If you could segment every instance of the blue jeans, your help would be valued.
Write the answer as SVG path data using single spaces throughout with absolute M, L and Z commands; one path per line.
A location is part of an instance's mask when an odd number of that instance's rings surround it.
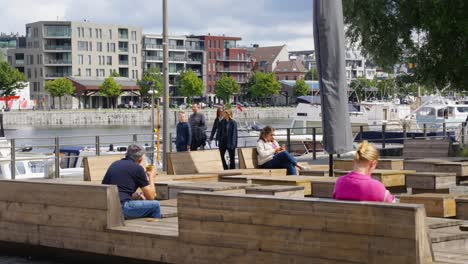
M 296 175 L 296 167 L 295 167 L 297 163 L 296 159 L 289 153 L 287 151 L 283 151 L 279 153 L 274 155 L 272 160 L 269 161 L 259 166 L 261 168 L 267 168 L 271 169 L 276 168 L 286 168 L 287 170 L 287 175 Z
M 147 217 L 154 218 L 161 218 L 160 207 L 159 201 L 153 200 L 131 200 L 126 202 L 125 202 L 122 208 L 125 219 L 130 219 Z

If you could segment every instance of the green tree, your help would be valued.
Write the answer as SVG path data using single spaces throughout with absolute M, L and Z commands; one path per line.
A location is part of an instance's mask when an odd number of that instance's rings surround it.
M 263 99 L 279 93 L 281 87 L 280 83 L 276 79 L 274 73 L 269 73 L 255 72 L 251 77 L 249 84 L 249 89 L 248 93 L 253 97 L 258 97 Z
M 305 80 L 318 80 L 318 72 L 316 68 L 312 68 L 305 74 L 304 79 Z
M 308 94 L 309 90 L 310 90 L 308 85 L 306 84 L 304 80 L 297 80 L 293 88 L 293 92 L 294 96 L 303 96 Z
M 5 104 L 8 109 L 8 96 L 16 95 L 16 90 L 21 89 L 27 86 L 27 80 L 25 76 L 20 72 L 16 69 L 11 67 L 6 61 L 2 61 L 4 62 L 0 62 L 0 92 L 2 97 L 3 95 L 6 99 Z
M 182 72 L 180 75 L 178 85 L 178 89 L 179 93 L 183 96 L 188 97 L 188 102 L 192 104 L 192 97 L 195 96 L 201 96 L 203 93 L 203 83 L 201 79 L 190 69 L 186 72 Z
M 394 65 L 402 62 L 415 64 L 414 72 L 417 82 L 431 86 L 445 87 L 448 83 L 454 89 L 465 90 L 468 84 L 468 77 L 466 73 L 468 57 L 468 20 L 466 0 L 450 0 L 446 1 L 434 0 L 345 0 L 343 4 L 344 21 L 346 25 L 348 39 L 354 44 L 361 46 L 364 55 L 368 55 L 381 67 L 387 70 L 392 70 Z
M 113 70 L 111 76 L 112 77 L 120 77 L 120 74 L 115 70 Z
M 46 81 L 45 85 L 45 89 L 53 98 L 58 97 L 59 99 L 59 109 L 62 109 L 62 102 L 61 98 L 66 95 L 71 95 L 75 92 L 75 88 L 70 80 L 66 78 L 58 78 L 58 79 Z M 55 101 L 54 103 L 54 109 L 55 107 Z
M 349 86 L 353 91 L 353 92 L 356 97 L 357 101 L 366 100 L 369 94 L 369 90 L 373 88 L 377 88 L 377 84 L 376 81 L 365 79 L 367 78 L 357 78 L 359 79 L 352 80 Z
M 117 97 L 121 95 L 122 93 L 121 85 L 116 82 L 113 78 L 114 77 L 109 77 L 104 80 L 104 81 L 100 87 L 99 85 L 99 93 L 103 95 L 108 98 L 110 98 L 113 106 L 114 109 L 116 105 L 116 101 Z
M 222 99 L 226 103 L 230 103 L 230 98 L 233 94 L 241 92 L 240 91 L 240 86 L 234 78 L 230 76 L 223 74 L 221 78 L 216 82 L 215 89 L 215 93 L 217 97 Z
M 163 89 L 163 80 L 159 68 L 157 68 L 151 67 L 144 72 L 142 80 L 137 80 L 137 84 L 140 88 L 141 103 L 142 101 L 143 103 L 143 98 L 148 96 L 149 95 L 149 91 L 152 89 L 149 84 L 150 82 L 153 83 L 154 90 L 157 95 L 162 95 Z M 143 109 L 143 104 L 141 106 Z M 153 101 L 152 104 L 154 103 Z

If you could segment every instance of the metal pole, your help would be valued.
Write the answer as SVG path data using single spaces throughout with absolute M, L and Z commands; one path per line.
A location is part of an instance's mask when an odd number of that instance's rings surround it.
M 287 148 L 288 152 L 291 152 L 291 140 L 290 135 L 291 137 L 290 131 L 291 133 L 290 128 L 287 128 Z
M 167 7 L 167 0 L 163 0 L 163 66 L 164 84 L 163 99 L 164 103 L 163 108 L 163 164 L 163 170 L 166 171 L 167 169 L 167 154 L 170 147 L 169 128 L 168 122 L 169 116 L 169 91 L 168 60 L 168 27 L 167 20 L 168 22 Z
M 385 148 L 385 144 L 386 142 L 385 138 L 386 126 L 384 123 L 382 126 L 382 148 Z
M 174 151 L 173 150 L 172 145 L 172 134 L 171 132 L 169 138 L 170 136 L 170 152 Z
M 56 178 L 60 178 L 60 150 L 59 137 L 55 137 L 55 173 L 54 177 Z
M 360 142 L 362 142 L 363 138 L 363 131 L 364 133 L 363 127 L 361 124 L 359 128 L 360 130 L 360 134 L 359 132 L 360 138 Z
M 95 138 L 95 142 L 96 156 L 100 156 L 100 136 L 96 136 Z
M 313 160 L 316 160 L 316 129 L 317 128 L 313 127 Z
M 334 165 L 333 154 L 329 154 L 329 177 L 333 177 L 334 175 L 334 171 L 333 169 Z
M 10 159 L 11 164 L 10 168 L 11 174 L 11 179 L 15 180 L 16 170 L 16 161 L 15 154 L 16 150 L 15 143 L 15 139 L 12 139 L 10 140 L 11 144 L 11 151 L 10 149 L 11 155 L 11 161 Z
M 443 137 L 445 138 L 447 136 L 446 131 L 446 123 L 444 120 L 443 127 Z
M 151 99 L 151 139 L 151 148 L 152 152 L 151 157 L 151 164 L 154 164 L 154 160 L 155 144 L 154 135 L 155 131 L 155 127 L 154 102 L 154 85 L 155 84 L 151 85 L 152 92 Z
M 423 125 L 423 136 L 425 140 L 427 136 L 427 125 L 425 122 Z
M 461 140 L 462 146 L 464 146 L 465 142 L 466 125 L 468 123 L 464 122 L 462 123 Z

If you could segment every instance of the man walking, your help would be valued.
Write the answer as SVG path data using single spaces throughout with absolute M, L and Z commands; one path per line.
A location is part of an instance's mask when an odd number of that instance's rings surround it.
M 200 148 L 203 150 L 205 145 L 206 139 L 206 129 L 205 116 L 202 114 L 198 112 L 198 105 L 193 103 L 192 108 L 193 114 L 191 115 L 189 119 L 189 123 L 191 127 L 192 133 L 192 138 L 191 151 L 194 151 Z

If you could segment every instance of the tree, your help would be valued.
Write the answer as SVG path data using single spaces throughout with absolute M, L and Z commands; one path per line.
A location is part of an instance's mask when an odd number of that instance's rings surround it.
M 115 109 L 116 102 L 115 102 L 117 97 L 121 95 L 122 93 L 121 85 L 116 82 L 113 78 L 114 77 L 107 77 L 99 88 L 99 93 L 112 100 L 113 109 L 114 107 Z
M 20 72 L 16 69 L 11 67 L 6 61 L 2 61 L 4 62 L 0 62 L 0 90 L 1 96 L 4 96 L 6 100 L 5 103 L 6 108 L 8 109 L 8 97 L 11 96 L 16 95 L 16 90 L 21 89 L 27 86 L 27 80 L 25 76 Z
M 45 89 L 53 98 L 58 97 L 59 99 L 59 109 L 62 109 L 62 103 L 61 98 L 66 95 L 71 95 L 75 92 L 75 88 L 70 80 L 66 78 L 58 78 L 58 79 L 46 81 L 45 85 Z M 55 106 L 55 101 L 54 103 L 54 108 Z
M 186 72 L 181 72 L 178 84 L 178 89 L 179 93 L 183 96 L 188 97 L 188 102 L 192 104 L 192 97 L 195 96 L 201 96 L 203 93 L 203 83 L 201 79 L 190 69 Z
M 271 96 L 279 93 L 281 86 L 275 77 L 274 73 L 269 73 L 255 72 L 252 76 L 249 82 L 249 94 L 254 97 L 261 97 L 259 98 L 271 97 Z
M 443 87 L 449 84 L 455 89 L 464 90 L 468 84 L 468 74 L 466 74 L 466 63 L 468 59 L 468 19 L 466 5 L 466 0 L 452 0 L 448 1 L 432 0 L 402 0 L 398 1 L 390 0 L 348 0 L 343 2 L 344 21 L 346 25 L 348 38 L 352 43 L 361 47 L 364 55 L 369 55 L 377 65 L 387 70 L 392 70 L 395 65 L 401 63 L 410 63 L 415 65 L 414 74 L 418 83 L 433 86 Z
M 143 97 L 148 96 L 149 92 L 152 88 L 149 84 L 151 82 L 154 88 L 155 93 L 159 95 L 161 95 L 163 91 L 163 82 L 160 70 L 157 68 L 151 67 L 144 72 L 142 80 L 137 80 L 137 84 L 140 88 L 140 89 L 141 102 L 143 102 Z M 142 109 L 143 108 L 143 104 L 141 104 Z M 154 103 L 153 101 L 152 104 Z
M 230 102 L 230 97 L 235 93 L 239 93 L 240 91 L 240 86 L 234 78 L 223 74 L 221 78 L 216 82 L 215 89 L 215 93 L 217 97 L 223 99 L 223 100 L 226 104 Z
M 293 92 L 294 96 L 302 96 L 307 95 L 310 89 L 308 85 L 306 84 L 304 80 L 297 80 L 293 88 Z
M 305 80 L 318 80 L 318 72 L 316 68 L 312 68 L 305 74 L 304 79 Z
M 112 77 L 120 77 L 120 74 L 115 70 L 113 70 L 111 76 Z
M 368 96 L 367 97 L 369 89 L 374 88 L 376 88 L 377 84 L 375 81 L 366 79 L 367 78 L 360 78 L 352 80 L 349 86 L 353 91 L 357 101 L 366 100 Z

